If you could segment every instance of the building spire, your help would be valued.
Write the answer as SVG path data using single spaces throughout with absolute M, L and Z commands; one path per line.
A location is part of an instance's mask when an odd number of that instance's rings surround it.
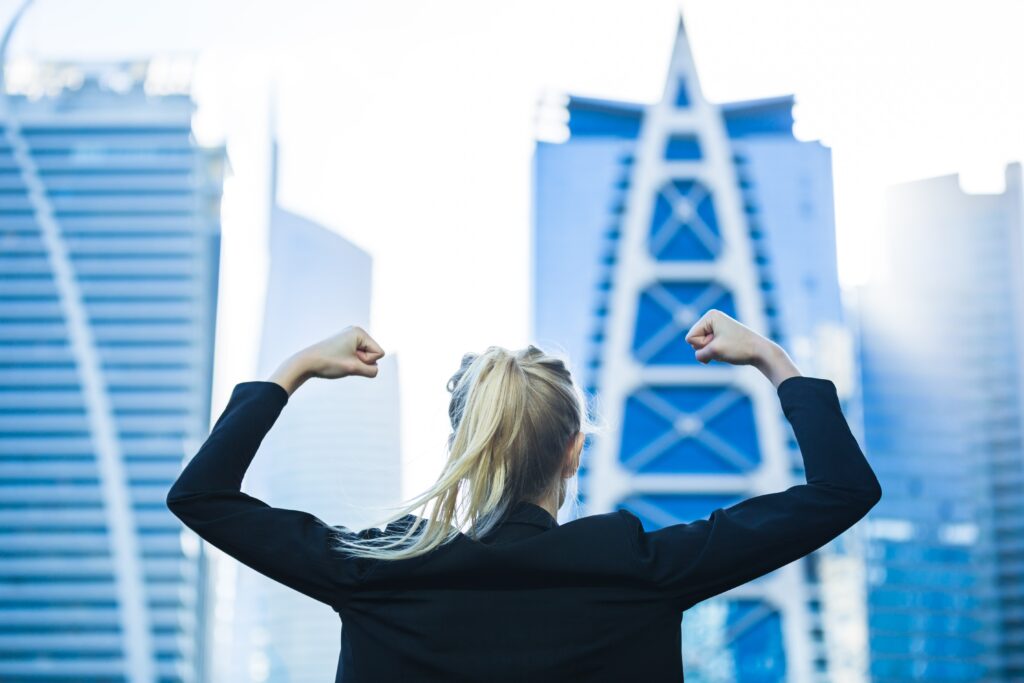
M 268 99 L 268 127 L 271 144 L 270 155 L 270 178 L 269 197 L 271 209 L 278 205 L 278 174 L 279 150 L 277 129 L 278 125 L 277 96 L 277 86 L 276 81 L 271 81 Z
M 663 100 L 679 103 L 684 102 L 689 103 L 702 96 L 694 62 L 693 56 L 686 29 L 684 14 L 680 6 L 678 13 L 677 31 L 675 36 L 670 59 L 669 72 L 663 93 Z
M 684 14 L 681 5 L 678 9 L 677 38 L 686 34 L 686 30 L 684 18 Z

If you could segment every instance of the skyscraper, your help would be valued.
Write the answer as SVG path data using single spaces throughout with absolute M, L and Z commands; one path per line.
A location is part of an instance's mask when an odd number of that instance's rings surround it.
M 680 24 L 662 101 L 650 106 L 573 97 L 568 99 L 568 141 L 538 144 L 535 160 L 535 342 L 567 351 L 610 431 L 589 444 L 579 476 L 587 513 L 628 508 L 650 529 L 706 517 L 712 510 L 758 493 L 781 490 L 801 477 L 798 451 L 770 385 L 752 369 L 698 364 L 683 336 L 706 309 L 719 308 L 786 347 L 806 374 L 833 377 L 844 396 L 852 390 L 852 353 L 837 280 L 829 151 L 819 144 L 796 141 L 792 133 L 792 97 L 715 106 L 702 96 L 685 30 Z M 842 641 L 826 638 L 827 617 L 818 581 L 819 553 L 687 612 L 683 621 L 687 678 L 699 681 L 826 681 L 841 668 L 849 681 L 864 675 L 843 656 L 830 661 L 831 650 L 843 651 Z
M 288 405 L 265 440 L 246 477 L 245 488 L 273 506 L 306 510 L 331 524 L 339 524 L 355 530 L 364 529 L 382 516 L 374 507 L 399 503 L 401 496 L 401 458 L 399 432 L 398 356 L 391 352 L 381 360 L 376 378 L 351 377 L 338 380 L 311 379 L 289 399 Z M 270 265 L 260 346 L 258 377 L 267 377 L 287 356 L 352 324 L 371 330 L 370 317 L 372 256 L 337 233 L 275 204 L 270 211 Z M 339 663 L 341 621 L 332 609 L 242 566 L 235 598 L 236 624 L 247 659 L 230 674 L 237 681 L 265 680 L 271 683 L 330 680 Z
M 874 681 L 1016 681 L 1024 678 L 1024 486 L 1024 219 L 1020 164 L 1007 168 L 1004 193 L 971 196 L 960 190 L 955 174 L 896 185 L 887 194 L 886 224 L 874 276 L 860 296 L 861 360 L 863 379 L 865 440 L 886 495 L 873 513 L 869 562 L 869 599 L 871 670 Z
M 202 655 L 199 611 L 201 572 L 198 549 L 163 503 L 187 450 L 207 434 L 219 249 L 219 212 L 224 150 L 199 148 L 191 135 L 192 102 L 186 95 L 150 96 L 144 90 L 146 64 L 81 67 L 54 65 L 42 68 L 37 84 L 48 86 L 42 98 L 2 97 L 0 152 L 0 424 L 0 626 L 7 635 L 0 641 L 0 679 L 6 681 L 65 680 L 192 681 Z

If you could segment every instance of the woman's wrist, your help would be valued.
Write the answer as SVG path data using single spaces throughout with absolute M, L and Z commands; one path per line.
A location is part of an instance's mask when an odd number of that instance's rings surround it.
M 307 380 L 315 375 L 309 359 L 305 352 L 301 351 L 285 359 L 267 380 L 276 383 L 283 387 L 290 396 Z
M 765 375 L 773 385 L 777 389 L 784 380 L 801 374 L 799 370 L 784 349 L 778 344 L 766 339 L 762 345 L 755 353 L 754 359 L 751 364 Z

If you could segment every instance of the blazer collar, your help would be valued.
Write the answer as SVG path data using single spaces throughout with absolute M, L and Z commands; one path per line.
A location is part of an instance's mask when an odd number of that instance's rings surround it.
M 546 529 L 554 528 L 558 526 L 557 520 L 546 510 L 540 506 L 526 501 L 518 501 L 512 505 L 509 512 L 506 517 L 505 523 L 514 523 L 534 525 Z

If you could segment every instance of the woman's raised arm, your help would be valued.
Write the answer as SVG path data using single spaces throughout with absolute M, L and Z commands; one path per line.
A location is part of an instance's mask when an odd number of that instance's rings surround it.
M 341 526 L 331 526 L 309 513 L 271 506 L 240 491 L 243 477 L 263 440 L 295 390 L 309 377 L 339 378 L 353 374 L 372 377 L 377 375 L 376 360 L 385 354 L 361 328 L 347 328 L 340 333 L 291 357 L 268 380 L 237 383 L 226 407 L 204 443 L 169 490 L 166 500 L 168 508 L 198 535 L 241 562 L 271 578 L 337 609 L 343 603 L 369 567 L 365 560 L 348 557 L 332 548 L 336 534 L 356 534 Z M 379 530 L 369 529 L 361 534 L 372 534 Z
M 702 363 L 712 360 L 755 365 L 774 383 L 784 413 L 793 429 L 804 463 L 807 482 L 779 492 L 749 498 L 730 507 L 717 509 L 706 519 L 647 532 L 635 515 L 623 510 L 643 577 L 663 591 L 681 610 L 773 571 L 821 547 L 860 520 L 881 498 L 881 487 L 842 414 L 834 383 L 827 379 L 802 376 L 783 350 L 719 311 L 710 311 L 687 336 Z

